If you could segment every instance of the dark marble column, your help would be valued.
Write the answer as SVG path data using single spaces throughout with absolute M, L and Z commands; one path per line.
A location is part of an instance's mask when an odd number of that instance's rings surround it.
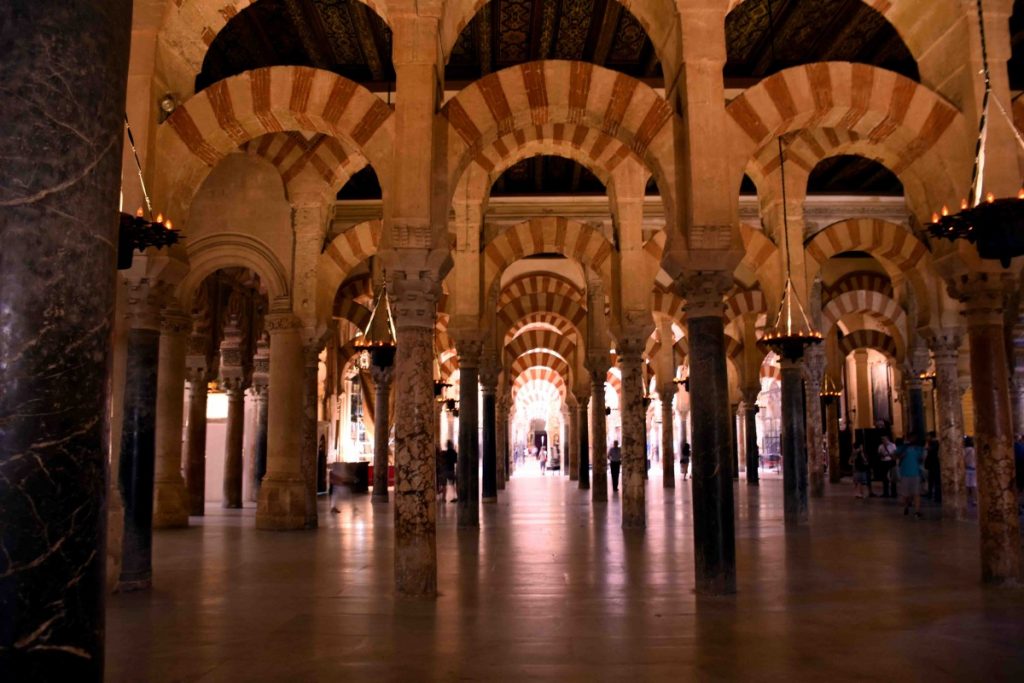
M 389 450 L 388 448 L 390 415 L 389 410 L 390 393 L 393 375 L 393 367 L 389 366 L 385 368 L 372 366 L 371 371 L 375 386 L 374 441 L 374 450 L 373 463 L 374 469 L 372 501 L 387 502 L 389 498 L 388 487 Z
M 180 528 L 188 526 L 188 493 L 181 473 L 182 459 L 183 401 L 185 379 L 185 356 L 187 349 L 187 338 L 192 320 L 178 309 L 166 310 L 161 321 L 161 331 L 159 349 L 157 392 L 156 449 L 153 528 Z
M 0 8 L 0 73 L 5 86 L 0 92 L 0 149 L 5 150 L 0 172 L 0 443 L 0 524 L 4 551 L 0 561 L 0 676 L 9 681 L 100 681 L 103 677 L 105 538 L 109 409 L 108 360 L 115 295 L 115 253 L 125 94 L 132 5 L 126 0 L 102 3 L 13 0 Z
M 232 509 L 242 509 L 243 444 L 244 428 L 245 391 L 241 378 L 225 380 L 222 384 L 228 398 L 228 412 L 226 424 L 222 507 Z
M 724 309 L 723 296 L 732 283 L 732 276 L 698 273 L 681 282 L 682 293 L 687 299 L 686 309 L 689 345 L 692 457 L 691 461 L 696 581 L 696 593 L 706 595 L 730 594 L 736 591 L 734 509 L 729 414 L 729 397 L 724 336 Z
M 152 525 L 155 460 L 156 394 L 159 345 L 159 303 L 156 284 L 141 280 L 127 283 L 130 328 L 127 335 L 127 359 L 123 408 L 124 420 L 122 429 L 119 468 L 119 486 L 124 508 L 124 530 L 121 574 L 117 586 L 122 591 L 146 589 L 150 586 L 152 574 Z
M 756 429 L 756 416 L 759 409 L 756 402 L 760 392 L 758 387 L 749 387 L 743 391 L 743 401 L 740 408 L 744 426 L 746 482 L 748 486 L 759 486 L 759 450 Z
M 781 443 L 783 474 L 784 506 L 784 520 L 787 527 L 808 523 L 808 476 L 806 436 L 804 411 L 805 406 L 802 363 L 782 358 L 781 363 L 781 410 L 782 414 Z
M 259 490 L 267 468 L 267 455 L 268 443 L 267 438 L 269 395 L 269 369 L 270 365 L 269 346 L 266 335 L 257 342 L 257 348 L 253 361 L 253 374 L 252 378 L 253 388 L 257 396 L 256 409 L 256 427 L 254 440 L 255 446 L 255 454 L 253 472 L 254 483 L 253 488 L 255 499 L 258 500 Z
M 509 444 L 508 433 L 508 407 L 507 400 L 502 396 L 496 403 L 496 474 L 495 474 L 497 490 L 501 491 L 506 489 Z
M 646 410 L 643 387 L 642 356 L 646 335 L 638 334 L 624 334 L 617 342 L 618 361 L 622 376 L 622 401 L 621 405 L 622 419 L 622 528 L 627 529 L 643 529 L 646 525 L 645 475 L 646 471 Z
M 225 436 L 222 507 L 230 509 L 238 509 L 242 507 L 243 452 L 246 375 L 242 362 L 242 334 L 238 317 L 233 315 L 228 318 L 224 328 L 224 335 L 220 345 L 220 386 L 225 391 L 228 403 Z
M 608 476 L 607 445 L 605 403 L 605 385 L 607 373 L 607 354 L 602 354 L 599 358 L 591 361 L 590 365 L 593 424 L 592 423 L 593 437 L 592 451 L 593 455 L 592 480 L 592 501 L 597 502 L 606 502 L 608 498 Z
M 396 478 L 394 494 L 395 522 L 395 577 L 397 593 L 404 596 L 433 597 L 437 591 L 436 526 L 436 479 L 433 416 L 434 405 L 432 371 L 435 310 L 440 285 L 420 269 L 408 273 L 395 269 L 389 272 L 394 279 L 389 288 L 396 330 L 395 390 L 402 400 L 396 401 L 395 430 L 395 458 Z
M 907 382 L 909 398 L 909 428 L 906 432 L 916 434 L 920 443 L 924 444 L 924 438 L 927 432 L 923 386 L 922 379 L 912 372 L 907 372 Z
M 204 516 L 205 498 L 205 489 L 207 410 L 209 373 L 205 356 L 191 355 L 187 359 L 186 373 L 189 387 L 188 421 L 186 438 L 185 479 L 189 497 L 189 516 Z
M 1013 374 L 1011 381 L 1012 416 L 1014 433 L 1017 435 L 1024 434 L 1024 371 L 1018 367 Z M 1012 358 L 1011 363 L 1016 362 Z
M 497 369 L 492 366 L 486 365 L 479 371 L 479 380 L 482 393 L 482 413 L 481 417 L 482 435 L 482 500 L 486 503 L 493 503 L 497 501 L 497 462 L 496 409 Z
M 739 403 L 730 405 L 730 425 L 732 434 L 731 445 L 731 450 L 733 462 L 732 469 L 732 476 L 734 480 L 738 480 L 739 464 L 739 411 L 740 407 Z
M 960 279 L 958 295 L 964 301 L 969 336 L 971 381 L 975 407 L 975 440 L 979 502 L 979 524 L 981 531 L 981 561 L 983 582 L 991 584 L 1013 584 L 1020 581 L 1021 553 L 1017 499 L 1014 483 L 1013 431 L 1009 392 L 1009 375 L 1004 334 L 1004 309 L 1005 293 L 1014 280 L 996 273 L 972 273 Z
M 818 498 L 825 496 L 825 457 L 822 434 L 821 400 L 820 393 L 826 365 L 825 350 L 820 344 L 806 349 L 803 361 L 805 430 L 808 467 L 808 488 L 810 496 Z
M 578 404 L 573 398 L 573 402 L 568 406 L 569 420 L 569 449 L 568 456 L 569 460 L 567 473 L 570 481 L 578 481 L 579 475 L 580 441 L 579 416 Z
M 590 471 L 589 456 L 590 447 L 589 428 L 589 395 L 577 396 L 576 419 L 578 434 L 579 453 L 578 466 L 578 488 L 584 490 L 589 489 L 589 475 Z
M 839 426 L 839 398 L 832 398 L 826 402 L 826 433 L 829 469 L 829 483 L 837 484 L 841 482 L 842 466 L 840 459 Z
M 459 527 L 479 527 L 479 449 L 478 432 L 479 428 L 478 411 L 478 369 L 482 345 L 477 339 L 456 341 L 459 357 L 460 380 L 458 452 L 458 494 L 457 515 Z
M 270 530 L 296 530 L 306 528 L 307 518 L 307 484 L 302 471 L 303 437 L 304 374 L 303 347 L 301 334 L 302 322 L 284 307 L 265 317 L 265 326 L 270 336 L 270 390 L 268 412 L 268 444 L 267 471 L 262 481 L 257 505 L 256 528 Z
M 661 443 L 662 450 L 663 488 L 670 489 L 675 487 L 675 464 L 676 458 L 674 428 L 673 421 L 674 415 L 673 400 L 677 392 L 674 384 L 671 389 L 666 389 L 659 394 L 662 412 L 661 420 L 662 424 Z
M 940 440 L 941 500 L 943 516 L 950 519 L 962 520 L 967 518 L 967 505 L 963 451 L 964 421 L 959 382 L 959 351 L 962 340 L 962 331 L 955 329 L 946 329 L 930 341 L 935 360 L 935 381 L 939 404 L 938 427 L 937 431 Z
M 322 347 L 320 343 L 306 339 L 303 348 L 302 403 L 302 434 L 300 464 L 301 473 L 304 484 L 304 505 L 305 509 L 304 528 L 315 529 L 318 525 L 317 495 L 318 421 L 318 380 L 319 354 Z M 385 445 L 387 441 L 387 430 L 385 426 Z M 385 412 L 387 403 L 385 400 Z

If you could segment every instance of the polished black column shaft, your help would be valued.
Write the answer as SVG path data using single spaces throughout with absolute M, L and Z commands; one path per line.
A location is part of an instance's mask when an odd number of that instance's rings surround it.
M 723 594 L 735 592 L 735 543 L 730 415 L 723 320 L 720 314 L 697 316 L 687 313 L 690 342 L 690 366 L 692 457 L 691 461 L 696 579 L 697 594 Z
M 497 498 L 497 479 L 496 416 L 496 399 L 493 387 L 483 385 L 481 422 L 482 420 L 482 497 L 484 502 L 495 502 Z
M 115 297 L 118 198 L 132 3 L 126 0 L 99 3 L 80 0 L 8 0 L 0 4 L 0 113 L 0 154 L 0 343 L 0 544 L 0 679 L 11 681 L 100 681 L 103 677 L 105 542 L 109 405 L 108 358 Z
M 784 504 L 784 521 L 787 526 L 794 526 L 808 522 L 808 471 L 802 369 L 800 362 L 783 359 L 781 363 L 781 400 L 782 420 L 781 443 L 783 474 Z
M 152 574 L 152 525 L 155 458 L 156 392 L 159 333 L 156 329 L 129 329 L 127 337 L 127 361 L 123 407 L 123 420 L 119 464 L 119 486 L 124 508 L 124 531 L 122 565 L 117 587 L 126 591 L 144 589 L 150 587 Z

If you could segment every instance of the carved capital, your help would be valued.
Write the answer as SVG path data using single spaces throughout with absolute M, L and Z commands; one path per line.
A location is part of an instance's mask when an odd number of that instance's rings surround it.
M 961 273 L 947 279 L 947 286 L 950 295 L 963 303 L 968 325 L 1002 324 L 1007 296 L 1013 289 L 1016 280 L 1011 274 L 1003 272 L 984 272 L 974 271 Z
M 191 316 L 185 313 L 178 308 L 173 306 L 165 309 L 161 318 L 160 326 L 161 334 L 176 337 L 185 337 L 190 334 L 192 327 L 192 320 Z
M 144 278 L 136 280 L 124 280 L 124 286 L 126 294 L 126 302 L 125 317 L 131 329 L 140 329 L 159 331 L 161 327 L 161 307 L 165 292 L 165 286 L 161 283 Z
M 707 317 L 724 317 L 724 298 L 733 286 L 733 279 L 731 273 L 720 271 L 698 271 L 684 274 L 675 281 L 674 285 L 677 291 L 686 301 L 684 309 L 688 318 Z
M 385 367 L 380 367 L 375 365 L 371 365 L 370 370 L 371 377 L 377 386 L 378 390 L 387 388 L 390 384 L 394 375 L 394 370 L 393 366 Z
M 264 325 L 266 332 L 273 336 L 280 333 L 303 329 L 303 324 L 299 317 L 288 311 L 287 312 L 281 311 L 275 312 L 273 311 L 264 318 Z
M 483 347 L 483 342 L 479 337 L 469 334 L 463 334 L 455 338 L 456 349 L 458 354 L 460 368 L 478 368 L 480 364 Z

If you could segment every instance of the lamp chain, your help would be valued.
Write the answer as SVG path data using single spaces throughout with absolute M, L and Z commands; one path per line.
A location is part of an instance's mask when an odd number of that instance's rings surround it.
M 148 213 L 149 220 L 153 220 L 153 213 L 151 201 L 145 185 L 141 163 L 137 151 L 133 135 L 128 118 L 127 112 L 125 113 L 124 120 L 130 147 L 131 147 L 136 165 L 141 188 Z

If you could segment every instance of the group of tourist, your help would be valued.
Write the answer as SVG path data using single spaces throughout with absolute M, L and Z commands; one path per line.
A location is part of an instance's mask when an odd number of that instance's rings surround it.
M 854 476 L 854 494 L 856 498 L 877 497 L 899 497 L 904 507 L 904 514 L 909 515 L 912 508 L 916 517 L 921 517 L 920 504 L 923 486 L 925 498 L 941 503 L 941 472 L 938 440 L 934 432 L 929 432 L 923 446 L 915 434 L 893 440 L 885 434 L 875 454 L 868 453 L 863 442 L 855 442 L 850 460 Z M 972 436 L 965 436 L 962 455 L 965 473 L 965 484 L 968 506 L 975 507 L 978 503 L 977 454 Z M 1024 434 L 1017 437 L 1014 444 L 1015 484 L 1021 511 L 1024 515 Z M 872 486 L 875 481 L 881 482 L 881 494 L 876 494 Z

